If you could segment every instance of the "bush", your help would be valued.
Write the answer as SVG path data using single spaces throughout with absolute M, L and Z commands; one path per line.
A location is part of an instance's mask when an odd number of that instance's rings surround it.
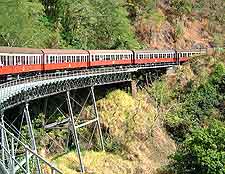
M 169 167 L 170 170 L 178 174 L 187 174 L 185 173 L 194 174 L 220 174 L 225 173 L 225 138 L 224 140 L 225 134 L 225 127 L 224 123 L 214 120 L 212 120 L 208 127 L 204 128 L 198 128 L 192 131 L 192 132 L 187 138 L 172 158 L 175 161 Z
M 225 68 L 223 64 L 219 64 L 214 65 L 214 70 L 203 83 L 196 87 L 188 88 L 189 92 L 187 93 L 181 94 L 180 98 L 182 99 L 182 103 L 173 108 L 167 115 L 166 120 L 166 127 L 172 134 L 176 140 L 181 142 L 185 140 L 185 136 L 193 127 L 200 126 L 204 125 L 205 120 L 210 119 L 214 116 L 214 112 L 218 112 L 219 109 L 221 112 L 219 115 L 224 112 L 221 106 L 224 100 L 224 92 L 225 80 Z M 216 117 L 218 117 L 218 113 Z

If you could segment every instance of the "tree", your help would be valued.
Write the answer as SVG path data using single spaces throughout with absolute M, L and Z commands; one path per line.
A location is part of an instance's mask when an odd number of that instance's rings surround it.
M 139 48 L 139 45 L 135 37 L 134 33 L 127 17 L 127 13 L 125 8 L 123 8 L 123 1 L 119 1 L 111 0 L 107 1 L 101 0 L 61 0 L 57 2 L 57 6 L 60 22 L 62 26 L 61 35 L 63 39 L 67 43 L 67 47 L 71 47 L 81 49 L 132 49 Z
M 43 8 L 42 4 L 35 0 L 31 1 L 27 0 L 1 0 L 0 5 L 0 45 L 9 46 L 33 47 L 44 47 L 47 43 L 50 36 L 50 32 L 45 25 L 45 19 L 43 15 Z
M 173 157 L 174 162 L 169 168 L 174 172 L 178 174 L 197 174 L 195 173 L 202 174 L 224 174 L 225 172 L 225 126 L 223 122 L 212 120 L 208 127 L 204 128 L 200 128 L 194 129 L 184 142 L 179 148 L 175 155 Z

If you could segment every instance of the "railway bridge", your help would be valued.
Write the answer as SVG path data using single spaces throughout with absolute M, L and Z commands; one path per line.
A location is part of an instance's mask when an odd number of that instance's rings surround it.
M 131 82 L 133 79 L 133 75 L 141 71 L 150 71 L 154 69 L 170 68 L 179 65 L 175 62 L 166 62 L 164 63 L 154 63 L 139 65 L 135 65 L 111 67 L 105 67 L 80 70 L 76 70 L 65 72 L 58 72 L 38 75 L 7 82 L 0 85 L 0 105 L 1 119 L 0 128 L 1 132 L 0 161 L 0 172 L 4 174 L 27 173 L 25 174 L 33 173 L 34 170 L 39 174 L 48 172 L 43 171 L 43 167 L 53 174 L 62 172 L 38 154 L 33 127 L 29 110 L 29 103 L 34 100 L 62 93 L 65 93 L 65 99 L 68 111 L 68 114 L 64 120 L 50 124 L 45 127 L 47 129 L 58 125 L 67 123 L 69 125 L 74 144 L 76 147 L 77 154 L 79 158 L 80 172 L 85 173 L 85 168 L 81 153 L 78 133 L 80 128 L 91 124 L 95 125 L 94 129 L 98 132 L 100 139 L 99 143 L 100 143 L 101 150 L 104 150 L 104 141 L 102 135 L 98 112 L 96 105 L 94 87 L 109 84 L 125 82 Z M 73 109 L 72 104 L 75 100 L 70 94 L 72 90 L 79 89 L 85 88 L 90 89 L 86 99 L 91 99 L 93 108 L 93 117 L 87 120 L 83 120 L 82 122 L 76 121 L 80 113 L 79 113 L 75 115 Z M 11 109 L 19 105 L 23 106 L 23 111 L 22 115 L 28 128 L 29 136 L 29 140 L 24 140 L 21 136 L 20 128 L 14 126 L 6 122 L 5 112 L 9 109 Z M 85 103 L 81 107 L 80 112 L 83 110 Z

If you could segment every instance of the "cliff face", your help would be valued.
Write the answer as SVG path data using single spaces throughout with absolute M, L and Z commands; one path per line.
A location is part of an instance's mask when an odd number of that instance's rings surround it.
M 187 1 L 185 0 L 159 0 L 155 2 L 154 7 L 144 15 L 143 14 L 145 11 L 137 17 L 134 23 L 136 34 L 140 41 L 141 42 L 145 43 L 147 47 L 152 48 L 194 48 L 199 47 L 220 46 L 224 46 L 225 30 L 225 24 L 224 26 L 225 18 L 224 14 L 225 3 L 221 0 L 217 0 L 213 2 L 206 0 Z

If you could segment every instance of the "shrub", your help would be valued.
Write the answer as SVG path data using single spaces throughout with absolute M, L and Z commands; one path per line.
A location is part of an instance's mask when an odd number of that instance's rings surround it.
M 187 173 L 192 174 L 198 173 L 199 174 L 220 174 L 225 173 L 225 138 L 224 140 L 225 134 L 225 127 L 224 123 L 214 120 L 212 120 L 208 127 L 204 128 L 198 128 L 192 131 L 192 132 L 187 138 L 172 158 L 174 160 L 173 165 L 169 166 L 170 170 L 178 174 L 183 174 Z

